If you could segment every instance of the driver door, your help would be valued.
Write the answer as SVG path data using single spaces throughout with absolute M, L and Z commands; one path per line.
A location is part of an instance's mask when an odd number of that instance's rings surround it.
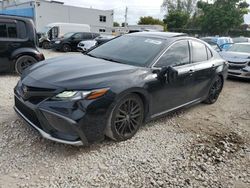
M 173 83 L 162 83 L 159 79 L 156 87 L 156 84 L 151 88 L 155 88 L 150 92 L 152 92 L 153 104 L 152 103 L 153 109 L 152 114 L 156 116 L 167 112 L 174 109 L 185 105 L 191 102 L 192 96 L 191 94 L 194 80 L 194 76 L 193 71 L 195 68 L 190 62 L 190 48 L 188 40 L 182 40 L 176 42 L 171 46 L 169 48 L 158 61 L 154 66 L 156 68 L 161 68 L 171 66 L 175 68 L 178 72 L 178 75 L 176 79 Z
M 83 37 L 83 33 L 77 33 L 72 36 L 71 44 L 73 48 L 73 49 L 77 49 L 77 45 L 81 42 Z

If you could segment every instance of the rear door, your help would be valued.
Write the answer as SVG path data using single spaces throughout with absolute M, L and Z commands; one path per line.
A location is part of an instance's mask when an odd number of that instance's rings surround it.
M 210 49 L 203 43 L 199 41 L 194 40 L 190 40 L 191 52 L 191 61 L 195 68 L 194 69 L 194 86 L 192 92 L 192 98 L 195 99 L 199 98 L 204 97 L 209 89 L 211 83 L 216 73 L 216 69 L 217 67 L 213 59 L 213 55 Z
M 21 42 L 18 40 L 16 39 L 18 38 L 17 31 L 17 21 L 8 19 L 0 19 L 0 71 L 9 71 L 11 67 L 11 58 L 10 60 L 13 51 L 14 51 L 21 46 Z

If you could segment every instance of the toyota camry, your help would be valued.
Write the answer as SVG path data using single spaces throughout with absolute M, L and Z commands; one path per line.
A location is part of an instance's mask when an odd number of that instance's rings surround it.
M 122 36 L 108 42 L 92 50 L 84 55 L 69 55 L 47 60 L 34 65 L 26 70 L 15 88 L 15 110 L 27 123 L 38 131 L 43 137 L 57 142 L 74 145 L 86 145 L 98 141 L 103 140 L 106 136 L 116 141 L 123 141 L 132 138 L 144 123 L 178 109 L 202 102 L 212 104 L 216 102 L 223 87 L 224 81 L 227 75 L 228 64 L 206 42 L 177 33 L 142 32 Z

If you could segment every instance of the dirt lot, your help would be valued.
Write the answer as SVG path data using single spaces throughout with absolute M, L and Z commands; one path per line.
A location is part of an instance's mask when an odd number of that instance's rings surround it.
M 13 89 L 19 78 L 14 75 L 0 75 L 0 187 L 75 187 L 217 187 L 250 187 L 250 83 L 236 80 L 227 80 L 223 91 L 217 103 L 213 105 L 200 104 L 167 116 L 163 118 L 145 125 L 134 138 L 125 142 L 118 143 L 108 140 L 86 147 L 75 147 L 59 144 L 43 139 L 14 113 L 13 106 Z M 47 57 L 62 55 L 50 52 L 46 52 Z

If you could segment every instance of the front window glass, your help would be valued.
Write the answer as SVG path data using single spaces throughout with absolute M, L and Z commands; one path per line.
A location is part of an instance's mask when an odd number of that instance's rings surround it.
M 235 52 L 250 53 L 250 45 L 246 44 L 233 44 L 232 47 L 227 50 L 228 51 Z
M 152 38 L 148 37 L 136 36 L 124 35 L 108 42 L 96 48 L 90 52 L 89 51 L 88 55 L 104 59 L 108 59 L 111 61 L 115 61 L 120 63 L 132 65 L 137 66 L 145 66 L 149 65 L 152 61 L 163 49 L 165 45 L 165 41 L 164 39 Z
M 161 58 L 158 62 L 155 67 L 160 67 L 177 66 L 184 65 L 189 63 L 190 61 L 189 52 L 189 48 L 188 41 L 181 41 L 176 43 L 171 47 L 167 50 L 167 51 Z
M 65 38 L 69 38 L 74 34 L 76 33 L 70 32 L 70 33 L 66 33 L 63 37 Z

